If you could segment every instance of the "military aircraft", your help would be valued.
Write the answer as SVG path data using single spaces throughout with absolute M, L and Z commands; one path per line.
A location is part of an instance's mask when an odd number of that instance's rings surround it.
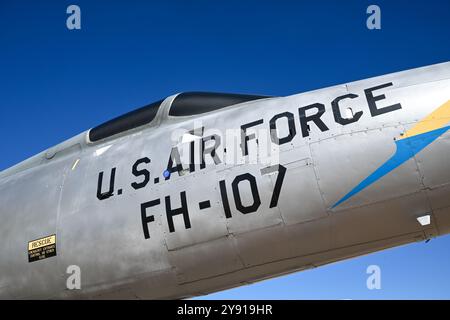
M 97 126 L 0 173 L 0 235 L 0 299 L 179 299 L 202 295 L 417 241 L 422 241 L 449 233 L 450 226 L 450 62 L 438 64 L 284 97 L 192 92 L 176 94 Z M 71 270 L 78 270 L 79 287 L 68 286 Z

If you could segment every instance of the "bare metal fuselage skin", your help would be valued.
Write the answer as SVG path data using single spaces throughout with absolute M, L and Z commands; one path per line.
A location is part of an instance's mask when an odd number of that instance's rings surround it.
M 450 62 L 285 97 L 257 100 L 190 117 L 172 117 L 168 115 L 173 96 L 164 101 L 155 120 L 148 125 L 95 143 L 90 142 L 87 131 L 0 174 L 0 235 L 0 298 L 24 299 L 73 298 L 137 298 L 164 299 L 196 296 L 388 248 L 445 234 L 450 231 L 450 131 Z M 204 131 L 200 136 L 200 142 L 211 128 L 220 132 L 244 127 L 244 139 L 237 144 L 245 159 L 257 153 L 260 129 L 276 129 L 268 142 L 280 152 L 276 163 L 250 162 L 226 161 L 226 135 L 222 136 L 213 154 L 206 154 L 207 164 L 185 165 L 168 174 L 168 164 L 176 147 L 172 133 L 193 130 L 199 122 Z M 56 234 L 56 255 L 29 262 L 29 241 Z M 81 290 L 67 290 L 67 267 L 77 265 L 81 271 Z M 430 222 L 422 225 L 416 218 L 430 216 Z M 194 151 L 197 160 L 197 140 Z

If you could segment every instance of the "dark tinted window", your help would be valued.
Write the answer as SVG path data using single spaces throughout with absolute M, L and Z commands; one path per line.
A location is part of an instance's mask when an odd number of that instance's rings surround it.
M 267 96 L 251 95 L 220 93 L 192 92 L 188 92 L 186 93 L 182 93 L 177 96 L 172 103 L 169 113 L 170 116 L 188 116 L 195 115 L 223 108 L 228 106 L 259 99 L 270 98 Z
M 89 134 L 89 139 L 93 142 L 98 141 L 122 132 L 130 130 L 149 123 L 154 119 L 163 100 L 161 100 L 123 115 L 100 125 L 92 129 Z

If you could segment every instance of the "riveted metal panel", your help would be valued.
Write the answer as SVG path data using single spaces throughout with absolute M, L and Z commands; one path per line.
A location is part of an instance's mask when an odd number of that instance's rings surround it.
M 311 156 L 307 147 L 295 149 L 288 154 L 282 154 L 280 158 L 280 163 L 286 168 L 286 172 L 282 188 L 280 195 L 278 207 L 284 222 L 287 225 L 318 219 L 327 215 L 322 197 L 318 185 Z M 277 176 L 275 174 L 271 176 L 273 186 L 276 182 Z
M 254 231 L 236 235 L 232 238 L 239 249 L 239 254 L 246 266 L 253 266 L 310 254 L 323 251 L 330 249 L 330 239 L 331 231 L 330 218 L 325 218 L 288 226 L 274 226 Z
M 273 192 L 273 189 L 269 175 L 262 174 L 261 169 L 265 168 L 259 165 L 247 165 L 245 166 L 239 166 L 218 172 L 218 181 L 223 181 L 227 189 L 228 199 L 230 207 L 230 211 L 232 218 L 226 219 L 227 228 L 229 233 L 236 234 L 280 224 L 283 223 L 278 207 L 269 208 Z M 238 200 L 234 195 L 232 186 L 237 177 L 248 174 L 255 178 L 257 191 L 261 203 L 255 212 L 247 213 L 240 212 L 236 205 Z M 237 189 L 241 199 L 242 204 L 247 207 L 252 205 L 257 201 L 252 194 L 249 180 L 243 180 L 237 184 Z M 221 210 L 224 210 L 223 205 Z
M 145 239 L 141 214 L 141 204 L 159 198 L 158 188 L 153 185 L 154 174 L 151 168 L 151 181 L 145 188 L 137 190 L 131 187 L 131 182 L 142 181 L 142 177 L 137 178 L 132 173 L 132 166 L 136 160 L 145 156 L 151 158 L 154 162 L 152 144 L 148 144 L 148 136 L 137 133 L 131 136 L 121 138 L 115 141 L 93 146 L 85 150 L 77 166 L 67 174 L 61 202 L 63 209 L 59 218 L 58 232 L 61 240 L 61 249 L 59 271 L 64 276 L 68 265 L 78 265 L 82 271 L 81 284 L 85 290 L 103 285 L 103 290 L 129 280 L 130 275 L 151 274 L 156 271 L 172 269 L 167 259 L 167 252 L 162 225 L 164 224 L 161 205 L 150 208 L 145 212 L 147 216 L 154 215 L 154 222 L 148 224 L 150 239 Z M 104 172 L 102 192 L 108 189 L 112 167 L 116 168 L 114 192 L 112 196 L 103 200 L 97 199 L 97 186 L 100 172 Z
M 192 174 L 179 178 L 175 189 L 172 184 L 164 184 L 162 187 L 161 210 L 164 221 L 163 228 L 168 249 L 171 250 L 217 239 L 228 234 L 225 218 L 222 207 L 215 171 Z M 174 228 L 175 232 L 170 232 L 167 219 L 165 204 L 165 197 L 169 196 L 172 210 L 176 209 L 181 207 L 181 199 L 180 192 L 185 192 L 189 216 L 190 228 L 185 228 L 185 221 L 182 214 L 173 217 Z M 210 207 L 201 209 L 200 203 L 207 201 Z
M 285 227 L 282 225 L 278 225 L 234 235 L 232 238 L 235 245 L 239 251 L 239 255 L 246 267 L 255 265 L 259 265 L 270 262 L 286 258 L 291 256 L 288 240 L 288 236 L 285 231 Z
M 399 137 L 404 130 L 401 126 L 388 127 L 345 135 L 325 140 L 311 144 L 311 149 L 319 186 L 327 207 L 330 208 L 370 175 L 388 161 L 396 152 L 395 138 Z M 417 192 L 421 189 L 421 178 L 414 159 L 410 159 L 385 175 L 380 174 L 378 178 L 336 208 L 336 210 L 373 203 Z
M 426 191 L 433 210 L 440 209 L 448 207 L 450 207 L 450 185 L 446 184 L 438 187 L 435 187 L 431 189 L 427 189 Z
M 428 188 L 435 188 L 450 183 L 450 132 L 447 132 L 429 145 L 421 152 L 415 155 L 418 166 L 423 178 L 423 185 Z
M 363 115 L 359 121 L 350 125 L 342 127 L 342 132 L 346 133 L 389 126 L 395 126 L 403 123 L 407 129 L 425 117 L 449 99 L 448 92 L 450 84 L 449 76 L 447 73 L 447 78 L 438 80 L 429 78 L 429 74 L 423 82 L 418 82 L 415 74 L 410 73 L 403 76 L 392 79 L 390 77 L 370 79 L 347 84 L 348 91 L 359 96 L 347 102 L 350 106 L 354 106 L 356 111 L 363 111 Z M 389 85 L 382 88 L 373 90 L 372 94 L 379 98 L 376 102 L 376 107 L 382 110 L 387 107 L 400 104 L 401 108 L 396 109 L 391 112 L 387 112 L 372 116 L 368 106 L 365 90 L 381 85 Z
M 0 262 L 2 286 L 10 285 L 11 290 L 0 290 L 0 298 L 32 298 L 42 293 L 50 295 L 54 293 L 57 287 L 58 278 L 55 273 L 59 251 L 58 240 L 57 241 L 57 256 L 51 257 L 30 263 L 28 259 L 28 242 L 55 234 L 58 206 L 64 175 L 68 166 L 67 161 L 61 159 L 52 162 L 52 166 L 43 165 L 29 169 L 6 178 L 0 186 L 0 200 L 2 211 L 2 222 L 0 226 L 0 233 L 4 240 L 0 247 L 1 258 Z
M 314 220 L 285 227 L 288 235 L 291 250 L 294 256 L 300 256 L 312 254 L 319 252 L 325 252 L 331 248 L 331 243 L 332 221 L 329 216 Z
M 447 208 L 443 208 L 435 210 L 434 211 L 434 216 L 436 220 L 437 227 L 440 235 L 442 235 L 450 233 L 450 207 L 445 207 Z
M 175 250 L 169 251 L 169 258 L 172 266 L 176 267 L 177 278 L 179 283 L 185 283 L 194 281 L 232 272 L 244 267 L 236 252 L 231 241 L 226 237 Z
M 306 145 L 308 143 L 328 138 L 340 134 L 341 128 L 335 121 L 331 105 L 331 102 L 337 97 L 348 93 L 345 85 L 339 85 L 324 89 L 320 89 L 287 97 L 284 101 L 280 101 L 285 109 L 286 108 L 295 115 L 297 130 L 297 139 L 292 140 L 294 147 L 298 147 Z M 306 136 L 303 135 L 299 117 L 299 108 L 306 107 L 317 103 L 322 104 L 326 111 L 320 116 L 320 120 L 325 124 L 327 130 L 322 131 L 314 121 L 308 121 L 307 126 L 308 132 Z M 308 117 L 317 113 L 316 107 L 305 111 L 305 115 Z
M 392 237 L 403 234 L 414 232 L 419 232 L 425 229 L 431 229 L 435 227 L 433 220 L 430 226 L 423 227 L 418 223 L 417 218 L 423 215 L 432 213 L 425 192 L 420 192 L 384 201 L 333 213 L 331 216 L 333 227 L 333 243 L 334 247 L 342 247 Z
M 155 216 L 154 227 L 150 229 L 150 239 L 144 239 L 138 204 L 132 213 L 130 203 L 138 203 L 144 199 L 138 199 L 133 196 L 124 196 L 123 201 L 111 200 L 106 200 L 109 204 L 108 209 L 104 210 L 102 204 L 92 204 L 82 211 L 60 219 L 62 228 L 60 232 L 61 244 L 61 261 L 60 266 L 63 272 L 70 265 L 78 265 L 81 269 L 83 276 L 81 280 L 84 288 L 105 283 L 113 283 L 119 280 L 123 280 L 133 273 L 137 275 L 171 268 L 166 258 L 167 250 L 165 246 L 161 225 L 161 217 L 157 211 L 149 210 L 147 214 Z
M 0 255 L 3 257 L 0 261 L 0 270 L 12 270 L 11 251 L 10 246 L 11 238 L 15 233 L 14 229 L 8 223 L 0 223 L 0 233 L 5 240 L 0 242 Z M 7 183 L 0 184 L 0 200 L 2 204 L 2 219 L 4 220 L 6 216 L 12 215 L 16 201 L 13 197 L 13 193 L 5 192 L 6 189 L 15 190 L 19 189 L 20 180 L 19 180 L 10 177 L 5 179 Z M 7 288 L 8 285 L 11 284 L 14 279 L 13 274 L 8 276 L 2 276 L 0 279 L 0 298 L 11 298 L 13 297 Z M 21 252 L 25 260 L 25 244 L 23 244 L 23 252 Z M 4 209 L 8 208 L 9 213 Z

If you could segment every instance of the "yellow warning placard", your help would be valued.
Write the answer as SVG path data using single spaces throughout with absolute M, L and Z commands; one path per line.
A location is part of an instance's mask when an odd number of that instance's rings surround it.
M 51 235 L 46 237 L 34 240 L 28 243 L 28 254 L 29 262 L 37 261 L 51 257 L 56 255 L 56 235 Z

